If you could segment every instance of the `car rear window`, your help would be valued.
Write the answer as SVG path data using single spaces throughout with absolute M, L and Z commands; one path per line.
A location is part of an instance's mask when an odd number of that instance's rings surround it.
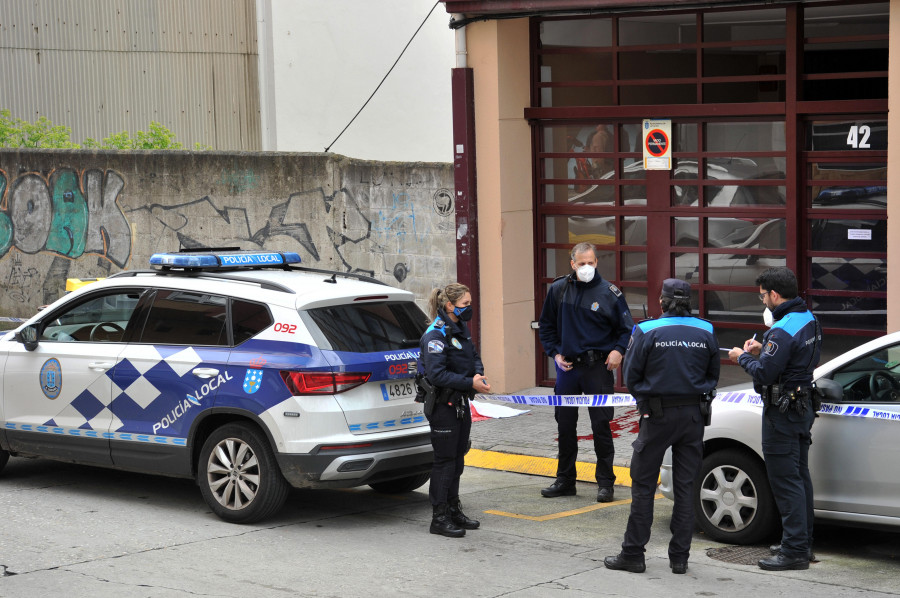
M 340 305 L 312 309 L 300 314 L 306 314 L 311 321 L 310 331 L 316 338 L 320 348 L 333 350 L 359 353 L 397 350 L 418 346 L 418 342 L 427 327 L 427 318 L 420 308 L 412 301 L 401 302 L 380 302 Z
M 272 325 L 273 321 L 271 314 L 265 305 L 236 299 L 232 299 L 232 306 L 231 315 L 234 340 L 235 346 L 240 344 Z

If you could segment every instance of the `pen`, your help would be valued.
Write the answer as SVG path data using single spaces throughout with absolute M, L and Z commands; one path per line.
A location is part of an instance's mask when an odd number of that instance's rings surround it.
M 755 332 L 751 339 L 751 341 L 755 341 L 756 339 L 757 334 Z

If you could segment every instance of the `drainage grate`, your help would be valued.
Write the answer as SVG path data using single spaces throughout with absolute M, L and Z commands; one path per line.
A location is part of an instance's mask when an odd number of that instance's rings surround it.
M 768 547 L 750 546 L 727 546 L 729 547 L 707 549 L 707 556 L 714 559 L 730 563 L 748 565 L 756 565 L 760 559 L 770 557 L 771 553 Z

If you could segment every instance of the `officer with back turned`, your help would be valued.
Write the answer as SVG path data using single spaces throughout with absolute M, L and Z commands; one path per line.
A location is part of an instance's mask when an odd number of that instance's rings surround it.
M 783 532 L 781 545 L 771 547 L 774 556 L 758 561 L 759 567 L 766 570 L 801 570 L 809 568 L 809 562 L 814 560 L 812 549 L 813 513 L 813 490 L 808 465 L 808 455 L 815 412 L 812 405 L 812 375 L 820 356 L 821 330 L 816 319 L 799 296 L 796 276 L 787 267 L 777 267 L 764 270 L 756 280 L 762 301 L 775 320 L 760 342 L 753 339 L 745 341 L 743 348 L 734 347 L 729 353 L 730 359 L 740 365 L 752 377 L 755 390 L 760 393 L 764 404 L 762 423 L 762 449 L 770 484 L 781 516 Z
M 691 316 L 690 284 L 682 280 L 671 278 L 664 281 L 659 302 L 663 315 L 658 319 L 644 321 L 634 327 L 624 366 L 625 381 L 628 389 L 635 398 L 641 415 L 638 438 L 634 441 L 630 472 L 632 481 L 632 502 L 621 553 L 603 560 L 607 568 L 638 573 L 645 571 L 644 547 L 650 538 L 655 491 L 664 453 L 671 445 L 673 454 L 673 487 L 675 499 L 670 526 L 672 533 L 668 551 L 672 573 L 686 574 L 694 523 L 693 510 L 693 484 L 702 460 L 704 426 L 708 421 L 710 402 L 719 377 L 720 363 L 719 348 L 711 323 Z

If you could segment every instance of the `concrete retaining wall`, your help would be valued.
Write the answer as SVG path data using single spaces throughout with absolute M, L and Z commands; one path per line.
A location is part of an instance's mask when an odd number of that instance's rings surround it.
M 25 317 L 64 293 L 66 278 L 102 277 L 121 270 L 147 268 L 151 253 L 206 246 L 232 246 L 297 251 L 307 266 L 364 273 L 415 293 L 421 305 L 433 286 L 455 280 L 456 272 L 452 165 L 433 163 L 387 163 L 357 160 L 331 154 L 191 152 L 177 151 L 130 152 L 0 149 L 0 286 L 0 316 Z

